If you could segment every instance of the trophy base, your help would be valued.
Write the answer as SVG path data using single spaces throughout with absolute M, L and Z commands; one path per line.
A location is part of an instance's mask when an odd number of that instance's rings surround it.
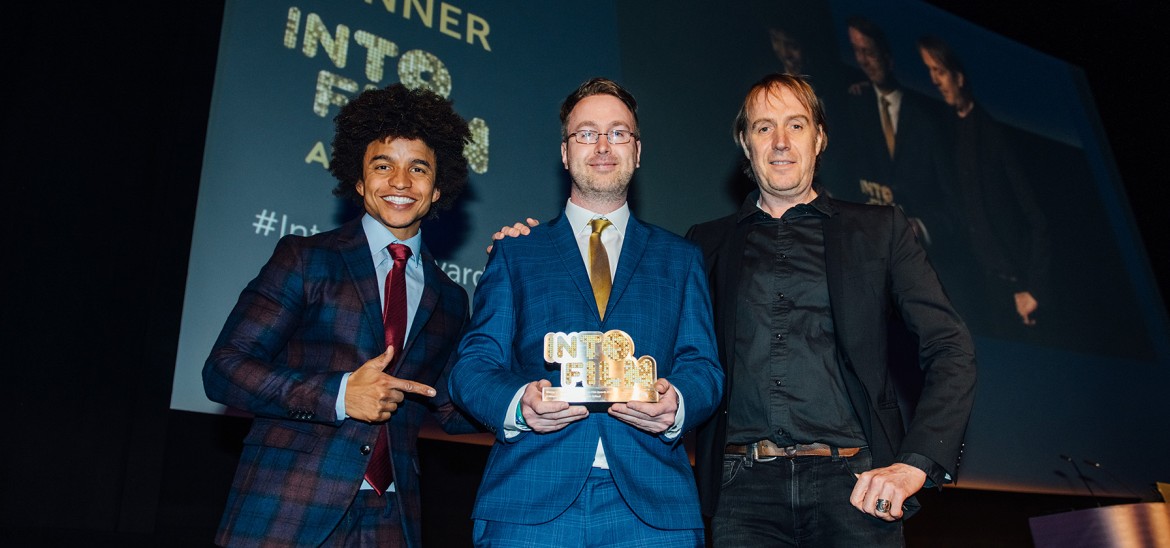
M 658 394 L 652 386 L 636 385 L 621 387 L 546 387 L 542 389 L 542 400 L 547 401 L 563 401 L 573 403 L 603 403 L 607 404 L 612 403 L 634 401 L 649 402 L 653 403 L 658 401 Z

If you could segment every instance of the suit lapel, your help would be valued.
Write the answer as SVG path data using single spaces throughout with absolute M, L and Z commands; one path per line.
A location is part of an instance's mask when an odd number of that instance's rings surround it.
M 724 252 L 720 257 L 717 272 L 719 279 L 718 283 L 722 290 L 718 305 L 723 331 L 722 336 L 724 341 L 728 341 L 727 346 L 729 350 L 732 346 L 731 342 L 735 341 L 736 311 L 736 305 L 738 298 L 739 278 L 742 271 L 742 261 L 746 239 L 746 233 L 751 225 L 750 221 L 733 222 L 733 236 L 729 238 Z M 729 351 L 724 358 L 728 361 L 725 368 L 727 376 L 731 374 L 734 357 L 734 352 Z
M 607 311 L 612 311 L 629 285 L 636 268 L 642 257 L 646 248 L 650 231 L 631 214 L 628 221 L 620 255 L 607 306 Z
M 550 222 L 549 235 L 556 253 L 569 276 L 578 289 L 582 299 L 600 321 L 600 315 L 593 294 L 589 276 L 571 226 L 564 213 Z
M 847 355 L 850 335 L 853 331 L 850 320 L 855 316 L 844 312 L 849 309 L 844 284 L 847 252 L 842 226 L 842 217 L 834 208 L 832 213 L 823 220 L 823 225 L 826 283 L 837 342 L 841 351 Z
M 376 355 L 385 350 L 384 331 L 380 328 L 383 324 L 381 299 L 377 285 L 377 275 L 366 238 L 359 218 L 343 226 L 339 241 L 341 254 L 363 305 L 362 309 L 371 327 L 375 328 L 376 334 L 374 340 L 382 341 L 382 347 L 378 349 Z
M 412 321 L 410 331 L 407 335 L 402 352 L 403 359 L 397 360 L 391 374 L 399 377 L 405 363 L 408 362 L 405 358 L 409 353 L 420 336 L 424 327 L 436 309 L 440 294 L 438 289 L 439 281 L 436 276 L 443 275 L 438 269 L 432 268 L 434 260 L 426 246 L 422 244 L 420 248 L 422 268 L 424 276 L 423 288 L 421 298 Z M 414 375 L 407 375 L 408 379 Z

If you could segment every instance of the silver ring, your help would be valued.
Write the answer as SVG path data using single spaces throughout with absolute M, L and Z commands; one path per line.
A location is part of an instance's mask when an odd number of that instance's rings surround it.
M 891 505 L 891 501 L 884 499 L 877 499 L 875 508 L 878 513 L 886 513 L 890 511 Z

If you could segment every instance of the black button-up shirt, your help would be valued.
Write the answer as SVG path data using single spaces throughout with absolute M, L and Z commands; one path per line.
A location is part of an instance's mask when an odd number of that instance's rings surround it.
M 728 443 L 744 444 L 766 439 L 782 446 L 818 442 L 840 447 L 866 446 L 864 433 L 846 392 L 843 381 L 826 278 L 822 221 L 832 214 L 832 206 L 821 198 L 789 209 L 777 220 L 748 202 L 740 210 L 739 223 L 750 223 L 746 238 L 736 306 L 733 384 L 728 402 Z

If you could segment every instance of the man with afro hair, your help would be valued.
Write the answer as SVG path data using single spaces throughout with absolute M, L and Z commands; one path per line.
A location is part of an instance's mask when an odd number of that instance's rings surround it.
M 453 110 L 451 102 L 433 93 L 397 85 L 364 91 L 338 113 L 330 172 L 339 180 L 333 193 L 363 207 L 364 214 L 331 231 L 306 237 L 291 235 L 281 238 L 271 258 L 243 291 L 203 367 L 204 387 L 210 399 L 254 415 L 216 539 L 221 546 L 422 546 L 417 441 L 420 424 L 428 412 L 450 433 L 475 433 L 476 427 L 451 404 L 446 387 L 453 354 L 469 316 L 467 292 L 441 272 L 421 238 L 421 221 L 450 206 L 466 185 L 469 168 L 462 152 L 470 137 L 467 122 Z

